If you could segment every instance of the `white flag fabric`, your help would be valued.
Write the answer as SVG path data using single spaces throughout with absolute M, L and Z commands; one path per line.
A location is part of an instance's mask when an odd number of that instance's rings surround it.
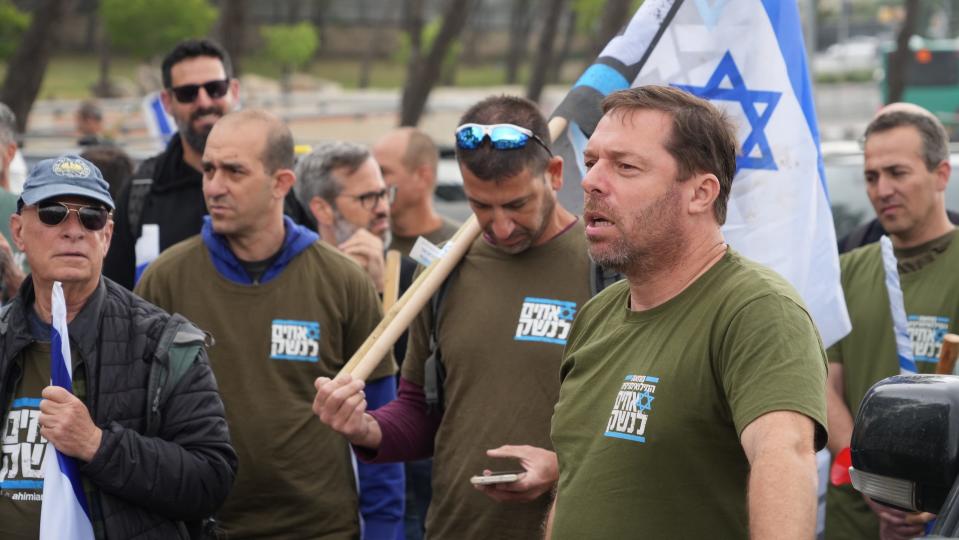
M 52 443 L 48 443 L 43 462 L 43 491 L 41 511 L 40 540 L 94 540 L 94 534 L 76 461 L 72 458 L 62 454 L 54 448 Z M 72 393 L 72 366 L 66 318 L 66 309 L 61 282 L 55 282 L 52 291 L 51 374 L 51 384 L 65 388 Z
M 745 256 L 777 270 L 800 292 L 827 347 L 846 335 L 851 328 L 840 283 L 837 247 L 825 180 L 819 138 L 797 4 L 790 0 L 646 0 L 620 35 L 611 40 L 595 63 L 586 71 L 554 113 L 551 128 L 559 117 L 568 121 L 568 128 L 554 148 L 566 158 L 566 183 L 560 199 L 574 211 L 583 208 L 579 180 L 584 172 L 582 150 L 601 116 L 601 98 L 616 90 L 645 85 L 672 85 L 703 98 L 727 112 L 736 125 L 740 146 L 724 232 L 727 242 Z

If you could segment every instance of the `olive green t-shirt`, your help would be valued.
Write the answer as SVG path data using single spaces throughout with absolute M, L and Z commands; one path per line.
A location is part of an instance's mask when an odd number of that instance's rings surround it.
M 442 216 L 442 223 L 440 228 L 425 235 L 421 235 L 434 244 L 438 245 L 452 237 L 458 231 L 460 224 Z M 393 234 L 389 249 L 399 250 L 403 256 L 409 256 L 410 252 L 419 236 L 406 237 Z
M 877 242 L 845 254 L 840 258 L 842 286 L 852 326 L 851 332 L 828 350 L 829 361 L 842 364 L 845 402 L 854 418 L 865 394 L 872 385 L 883 379 L 900 373 L 880 247 Z M 896 251 L 907 319 L 907 328 L 911 338 L 914 358 L 918 373 L 934 373 L 944 335 L 959 330 L 956 322 L 959 317 L 959 249 L 953 232 L 916 248 Z M 830 485 L 827 492 L 826 539 L 838 539 L 878 538 L 878 519 L 868 507 L 859 492 L 848 485 L 839 487 Z
M 629 285 L 622 281 L 605 290 L 583 308 L 574 323 L 561 368 L 562 385 L 552 422 L 552 439 L 559 458 L 560 472 L 553 532 L 554 540 L 594 538 L 748 538 L 747 487 L 749 465 L 739 438 L 744 428 L 763 414 L 779 410 L 797 411 L 816 422 L 816 449 L 824 447 L 826 416 L 825 396 L 826 358 L 817 331 L 798 294 L 778 274 L 731 251 L 680 294 L 656 308 L 635 312 L 629 309 Z
M 444 385 L 444 414 L 434 442 L 433 492 L 426 523 L 427 537 L 437 539 L 526 539 L 542 537 L 541 526 L 551 500 L 547 494 L 530 503 L 497 503 L 471 486 L 470 478 L 488 468 L 493 470 L 518 469 L 516 461 L 487 459 L 484 451 L 507 444 L 526 445 L 550 449 L 549 422 L 559 389 L 558 369 L 575 313 L 589 297 L 589 269 L 583 224 L 579 222 L 547 243 L 515 255 L 505 254 L 477 238 L 455 272 L 439 311 L 437 335 L 447 376 Z M 403 378 L 422 386 L 433 314 L 429 305 L 411 327 L 409 346 L 403 368 Z
M 240 285 L 219 275 L 199 235 L 168 249 L 147 269 L 135 292 L 167 311 L 181 313 L 216 339 L 208 354 L 226 410 L 232 442 L 239 456 L 239 472 L 227 502 L 215 516 L 231 538 L 355 538 L 359 535 L 358 502 L 349 446 L 345 439 L 328 428 L 312 414 L 315 377 L 333 377 L 375 327 L 381 317 L 380 304 L 371 282 L 358 265 L 325 244 L 318 241 L 295 257 L 277 277 L 261 285 Z M 391 357 L 377 368 L 370 379 L 392 375 L 397 370 Z
M 22 375 L 7 410 L 2 432 L 2 453 L 0 457 L 0 538 L 14 540 L 31 540 L 38 538 L 43 486 L 43 458 L 48 447 L 47 440 L 40 435 L 39 422 L 41 392 L 50 382 L 50 342 L 35 342 L 26 348 L 21 356 Z

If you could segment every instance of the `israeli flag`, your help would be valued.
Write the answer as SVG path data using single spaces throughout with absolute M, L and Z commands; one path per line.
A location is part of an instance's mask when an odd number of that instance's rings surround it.
M 59 452 L 52 444 L 48 444 L 43 463 L 43 490 L 41 511 L 40 540 L 94 540 L 94 534 L 76 460 Z M 72 364 L 66 318 L 66 308 L 61 282 L 54 282 L 52 294 L 51 373 L 51 385 L 63 387 L 72 393 Z
M 566 157 L 566 182 L 559 198 L 574 211 L 582 210 L 583 199 L 579 181 L 585 172 L 581 153 L 601 116 L 600 101 L 612 91 L 643 85 L 671 85 L 703 98 L 727 112 L 737 127 L 740 146 L 724 232 L 727 243 L 746 256 L 778 271 L 800 292 L 827 347 L 846 335 L 851 328 L 840 283 L 838 256 L 819 143 L 819 138 L 797 4 L 793 1 L 771 0 L 646 0 L 620 35 L 611 40 L 594 64 L 588 68 L 554 113 L 550 123 L 556 151 Z
M 159 92 L 152 92 L 143 98 L 141 102 L 141 108 L 146 125 L 150 134 L 157 143 L 157 148 L 162 150 L 169 141 L 173 134 L 177 132 L 175 121 L 167 112 L 164 107 Z

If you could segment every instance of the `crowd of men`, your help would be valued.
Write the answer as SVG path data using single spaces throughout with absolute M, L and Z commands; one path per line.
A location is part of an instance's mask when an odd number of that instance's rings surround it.
M 722 231 L 736 168 L 736 129 L 712 104 L 675 88 L 648 86 L 612 93 L 585 151 L 584 216 L 574 215 L 557 201 L 566 163 L 552 152 L 546 120 L 536 104 L 517 97 L 493 96 L 467 109 L 455 134 L 456 156 L 469 204 L 482 232 L 410 327 L 408 335 L 363 381 L 339 372 L 381 320 L 388 248 L 403 254 L 401 287 L 409 286 L 417 265 L 407 257 L 419 236 L 441 244 L 458 228 L 432 208 L 438 153 L 433 140 L 414 127 L 390 131 L 370 148 L 344 141 L 323 144 L 297 159 L 290 129 L 269 111 L 238 108 L 241 89 L 225 52 L 211 40 L 181 42 L 162 62 L 163 103 L 179 130 L 166 147 L 111 190 L 113 170 L 75 154 L 42 161 L 31 170 L 20 194 L 12 193 L 6 176 L 15 148 L 12 113 L 0 106 L 0 252 L 5 304 L 0 314 L 0 414 L 4 444 L 0 463 L 0 538 L 37 538 L 43 506 L 43 462 L 56 450 L 80 464 L 77 492 L 97 538 L 632 538 L 812 538 L 816 529 L 816 451 L 848 452 L 854 412 L 870 384 L 899 371 L 878 244 L 868 244 L 841 257 L 842 283 L 854 330 L 826 351 L 804 303 L 786 280 L 727 246 Z M 943 194 L 950 175 L 947 135 L 935 115 L 900 103 L 879 111 L 865 132 L 865 186 L 881 228 L 895 246 L 918 371 L 933 371 L 943 333 L 956 331 L 959 291 L 952 278 L 958 261 Z M 933 516 L 886 508 L 844 486 L 829 486 L 825 535 L 829 539 L 913 538 Z M 64 289 L 74 392 L 51 385 L 52 293 L 58 281 Z M 88 122 L 101 120 L 91 105 Z

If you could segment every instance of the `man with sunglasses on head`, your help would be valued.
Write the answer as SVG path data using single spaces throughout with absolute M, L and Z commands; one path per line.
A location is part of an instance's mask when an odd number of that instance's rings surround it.
M 550 418 L 558 396 L 560 360 L 573 316 L 590 296 L 590 270 L 582 221 L 558 204 L 556 192 L 561 188 L 563 161 L 549 150 L 547 124 L 535 103 L 518 97 L 490 97 L 467 110 L 456 133 L 456 151 L 468 200 L 483 232 L 444 284 L 441 301 L 433 300 L 413 323 L 397 400 L 369 413 L 362 396 L 363 383 L 348 376 L 318 380 L 313 412 L 351 441 L 360 458 L 377 462 L 413 460 L 433 456 L 433 496 L 427 516 L 426 535 L 430 538 L 484 539 L 488 538 L 525 539 L 538 537 L 550 500 L 550 492 L 558 476 L 556 458 L 549 439 Z M 470 477 L 501 469 L 523 469 L 517 480 L 474 487 Z
M 277 117 L 263 110 L 249 109 L 228 114 L 215 125 L 203 156 L 203 189 L 209 211 L 202 233 L 164 252 L 147 270 L 135 291 L 164 308 L 187 315 L 218 340 L 211 356 L 241 464 L 234 491 L 216 516 L 228 538 L 359 538 L 394 538 L 402 523 L 403 471 L 399 465 L 361 465 L 355 472 L 347 443 L 310 415 L 313 380 L 337 373 L 381 320 L 381 308 L 371 281 L 353 261 L 283 214 L 283 201 L 295 183 L 293 139 L 288 127 Z M 365 396 L 377 406 L 395 397 L 395 365 L 390 354 L 373 373 Z
M 41 161 L 30 173 L 10 225 L 15 244 L 25 253 L 32 269 L 15 299 L 0 312 L 0 418 L 3 422 L 3 446 L 0 461 L 0 537 L 5 539 L 38 538 L 40 523 L 44 457 L 55 449 L 77 460 L 86 508 L 97 538 L 186 538 L 199 532 L 199 521 L 213 513 L 227 497 L 237 468 L 237 456 L 231 446 L 224 411 L 203 345 L 203 333 L 179 316 L 172 316 L 101 276 L 101 265 L 111 240 L 113 202 L 105 180 L 93 164 L 75 155 Z M 73 392 L 51 384 L 52 291 L 54 282 L 61 282 L 65 300 L 73 371 Z M 154 385 L 158 377 L 172 376 L 174 356 L 183 375 L 165 392 Z M 165 338 L 193 336 L 194 348 L 167 348 Z
M 239 81 L 233 78 L 229 55 L 218 45 L 209 39 L 191 40 L 179 43 L 164 59 L 161 67 L 163 88 L 160 95 L 164 108 L 175 120 L 178 130 L 163 152 L 143 162 L 134 174 L 133 179 L 119 195 L 114 239 L 104 266 L 104 274 L 130 290 L 146 266 L 167 248 L 199 232 L 206 212 L 202 192 L 201 159 L 209 133 L 217 120 L 232 111 L 239 103 Z

